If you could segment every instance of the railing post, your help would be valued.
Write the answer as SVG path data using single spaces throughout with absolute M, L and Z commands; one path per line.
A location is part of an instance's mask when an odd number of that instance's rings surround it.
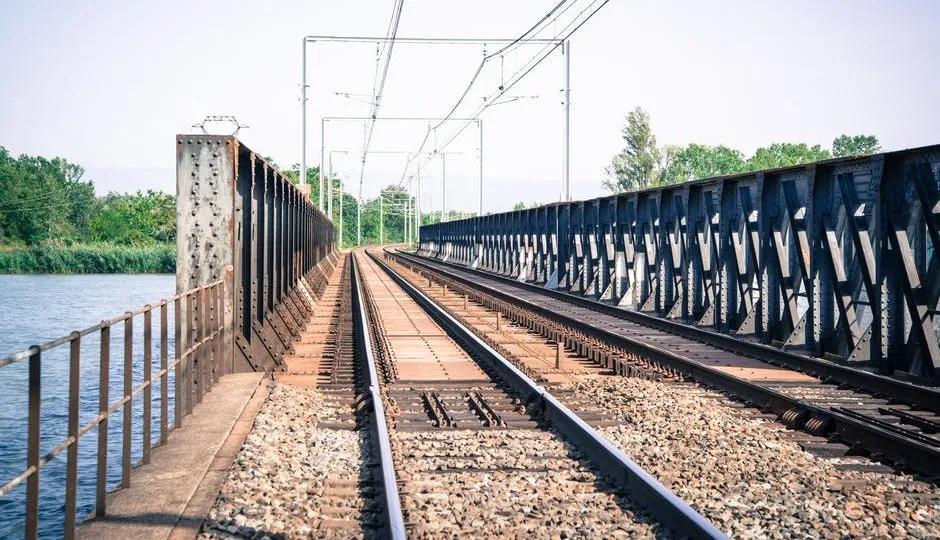
M 160 344 L 161 396 L 160 427 L 160 436 L 159 443 L 161 446 L 166 443 L 168 432 L 168 342 L 168 306 L 166 300 L 162 300 L 160 304 Z
M 210 372 L 209 365 L 209 346 L 205 341 L 207 337 L 208 320 L 207 290 L 207 286 L 200 287 L 198 305 L 198 322 L 199 334 L 198 338 L 200 342 L 199 349 L 199 357 L 200 367 L 198 391 L 199 391 L 199 402 L 208 390 L 208 377 Z
M 152 308 L 149 304 L 145 306 L 143 317 L 143 347 L 144 351 L 143 366 L 144 387 L 143 392 L 143 400 L 142 407 L 143 411 L 142 426 L 142 464 L 150 464 L 151 441 L 152 389 L 151 385 L 152 381 Z
M 185 404 L 184 400 L 183 381 L 184 376 L 182 367 L 184 346 L 183 342 L 182 321 L 182 312 L 181 314 L 182 302 L 181 297 L 177 296 L 174 300 L 174 360 L 175 364 L 174 369 L 174 429 L 179 429 L 182 425 L 183 412 Z
M 227 307 L 226 298 L 232 298 L 234 305 L 234 268 L 230 265 L 226 270 L 222 286 L 221 312 L 222 316 L 221 320 L 223 327 L 223 360 L 227 366 L 226 373 L 235 373 L 235 327 L 237 318 L 233 310 L 231 320 L 231 324 L 228 324 L 229 318 L 227 314 Z M 283 274 L 277 279 L 282 280 Z
M 39 346 L 32 346 L 30 350 L 28 373 L 28 423 L 27 446 L 27 467 L 33 469 L 32 474 L 27 478 L 25 539 L 34 539 L 38 537 L 39 480 L 39 467 L 41 382 L 41 354 Z
M 201 343 L 202 335 L 202 313 L 204 292 L 204 288 L 201 288 L 192 295 L 194 302 L 194 308 L 191 312 L 193 325 L 192 341 L 194 349 L 192 354 L 195 362 L 193 366 L 194 387 L 196 396 L 195 403 L 200 405 L 203 395 L 203 375 L 204 368 L 203 347 Z
M 67 451 L 66 476 L 64 537 L 68 539 L 75 539 L 75 533 L 77 517 L 76 512 L 78 454 L 78 431 L 80 396 L 80 362 L 81 340 L 79 332 L 73 332 L 70 342 L 70 347 L 68 405 L 68 437 L 71 441 Z
M 224 318 L 224 314 L 221 308 L 222 288 L 222 284 L 216 284 L 213 288 L 214 295 L 213 302 L 214 317 L 213 334 L 213 372 L 214 374 L 213 381 L 218 382 L 222 369 L 222 322 Z
M 127 311 L 124 322 L 124 355 L 123 394 L 125 401 L 123 408 L 122 437 L 122 471 L 121 488 L 130 488 L 132 428 L 133 354 L 133 314 Z
M 187 415 L 192 413 L 194 398 L 194 371 L 199 367 L 194 362 L 195 355 L 193 351 L 190 351 L 194 343 L 194 333 L 193 324 L 194 318 L 193 301 L 194 295 L 191 291 L 186 297 L 186 346 L 184 349 L 184 392 L 186 396 L 186 413 Z
M 96 498 L 95 517 L 104 517 L 106 510 L 107 475 L 108 425 L 108 401 L 110 350 L 110 322 L 104 320 L 101 325 L 99 372 L 99 413 L 102 417 L 98 425 L 98 431 L 97 435 L 98 441 L 96 481 Z

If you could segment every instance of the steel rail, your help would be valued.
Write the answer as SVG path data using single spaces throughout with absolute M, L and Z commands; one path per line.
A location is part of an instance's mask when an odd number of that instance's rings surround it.
M 476 269 L 472 270 L 454 263 L 433 260 L 434 263 L 480 274 L 501 282 L 511 284 L 517 288 L 532 291 L 576 305 L 604 313 L 631 322 L 684 337 L 702 343 L 758 359 L 763 362 L 787 368 L 811 375 L 826 381 L 835 381 L 876 395 L 887 396 L 913 406 L 940 414 L 940 389 L 928 387 L 816 358 L 806 356 L 760 343 L 751 342 L 732 336 L 636 311 L 623 309 L 600 301 L 578 296 L 573 293 L 555 289 L 549 289 L 535 284 L 523 282 L 490 272 Z M 398 254 L 414 260 L 415 255 L 398 252 Z
M 527 299 L 494 288 L 446 269 L 451 264 L 399 252 L 391 254 L 461 283 L 564 324 L 606 342 L 617 345 L 690 376 L 696 381 L 732 392 L 739 397 L 764 407 L 780 415 L 792 409 L 803 411 L 832 423 L 834 432 L 841 440 L 872 449 L 896 463 L 926 474 L 935 475 L 940 474 L 940 448 L 928 444 L 845 412 L 844 410 L 824 408 L 812 403 L 786 395 L 761 385 L 721 371 L 675 352 L 606 329 L 593 326 L 568 315 L 547 308 Z M 527 291 L 533 286 L 484 272 L 457 267 L 463 272 L 485 276 Z M 594 307 L 568 301 L 571 297 L 563 293 L 559 296 L 548 289 L 534 288 L 536 292 L 590 309 Z
M 635 501 L 661 522 L 681 535 L 697 538 L 727 538 L 722 532 L 682 500 L 585 422 L 548 391 L 539 385 L 452 316 L 443 308 L 402 277 L 378 257 L 369 252 L 370 257 L 439 324 L 450 333 L 459 337 L 459 341 L 492 367 L 500 379 L 528 403 L 537 403 L 548 421 L 569 441 L 592 460 L 616 484 L 626 490 Z
M 350 256 L 351 270 L 353 315 L 355 334 L 362 360 L 367 364 L 369 378 L 368 382 L 369 386 L 368 390 L 372 405 L 373 417 L 371 424 L 374 439 L 378 445 L 383 487 L 383 497 L 385 505 L 386 529 L 390 538 L 397 539 L 405 539 L 406 535 L 399 491 L 392 457 L 390 440 L 373 352 L 371 336 L 363 299 L 359 271 L 355 256 Z

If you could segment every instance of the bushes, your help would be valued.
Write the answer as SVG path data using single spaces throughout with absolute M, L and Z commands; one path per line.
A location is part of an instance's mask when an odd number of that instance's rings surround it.
M 17 247 L 0 250 L 0 273 L 175 273 L 176 248 L 174 244 L 158 244 L 136 247 L 99 243 L 97 244 L 79 244 L 68 246 L 46 244 L 30 247 Z

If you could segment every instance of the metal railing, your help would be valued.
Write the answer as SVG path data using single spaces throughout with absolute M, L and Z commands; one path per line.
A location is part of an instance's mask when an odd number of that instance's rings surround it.
M 37 538 L 39 532 L 40 478 L 44 467 L 66 451 L 64 537 L 74 539 L 78 522 L 79 439 L 90 433 L 97 433 L 94 517 L 105 516 L 108 490 L 109 420 L 120 414 L 121 436 L 120 489 L 130 487 L 135 422 L 134 415 L 135 399 L 141 399 L 140 432 L 142 451 L 138 465 L 150 464 L 151 450 L 166 443 L 170 433 L 183 425 L 184 417 L 190 414 L 220 376 L 232 372 L 232 353 L 223 349 L 230 328 L 222 315 L 226 309 L 225 278 L 145 306 L 87 328 L 0 359 L 0 368 L 24 362 L 28 363 L 28 394 L 26 468 L 0 488 L 0 498 L 6 497 L 19 485 L 26 483 L 25 512 L 25 539 Z M 44 357 L 50 352 L 68 346 L 67 436 L 44 454 L 40 450 L 43 413 L 41 376 Z M 84 424 L 79 424 L 81 402 L 82 342 L 86 336 L 99 338 L 97 414 Z M 123 369 L 119 399 L 112 400 L 111 358 L 112 330 L 119 325 L 123 335 Z M 142 382 L 134 387 L 135 349 L 142 350 Z M 159 402 L 159 435 L 155 445 L 153 439 L 153 401 Z M 142 321 L 139 341 L 134 330 L 136 321 Z M 154 350 L 158 352 L 159 369 L 154 371 Z M 157 380 L 160 394 L 154 398 L 153 389 Z M 160 345 L 154 348 L 154 336 Z M 170 396 L 171 377 L 174 390 Z
M 882 372 L 940 385 L 940 325 L 933 315 L 940 298 L 940 144 L 868 156 L 848 157 L 777 169 L 748 172 L 656 188 L 424 226 L 420 230 L 420 254 L 568 292 L 623 308 L 748 339 L 808 356 L 859 366 L 871 366 Z

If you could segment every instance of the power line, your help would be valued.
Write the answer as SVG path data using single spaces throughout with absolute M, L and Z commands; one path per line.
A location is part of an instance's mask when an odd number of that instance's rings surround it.
M 381 77 L 379 80 L 379 69 L 377 64 L 373 88 L 374 100 L 371 111 L 368 132 L 364 145 L 360 178 L 361 183 L 364 177 L 364 172 L 369 148 L 374 130 L 375 122 L 381 104 L 381 100 L 384 90 L 391 58 L 394 47 L 401 15 L 404 0 L 396 0 L 386 35 L 388 41 L 383 43 L 383 48 L 385 53 L 384 66 L 381 71 Z
M 514 38 L 483 38 L 479 37 L 457 38 L 422 37 L 395 37 L 396 44 L 415 44 L 426 45 L 430 44 L 449 45 L 463 45 L 497 43 L 508 43 L 514 41 Z M 304 37 L 304 41 L 313 42 L 360 43 L 370 43 L 390 41 L 389 37 L 347 36 L 319 35 L 310 35 Z M 550 40 L 538 40 L 530 39 L 530 41 L 546 42 Z
M 544 22 L 563 5 L 569 1 L 567 0 L 562 0 L 557 4 L 537 22 L 525 32 L 510 43 L 498 50 L 485 57 L 484 61 L 497 56 L 503 55 L 516 45 L 520 43 L 525 37 L 532 33 L 539 26 Z
M 0 207 L 12 205 L 18 205 L 26 203 L 32 204 L 40 201 L 44 201 L 61 195 L 58 191 L 47 191 L 42 193 L 22 198 L 16 198 L 12 200 L 0 201 Z M 79 180 L 75 181 L 67 181 L 66 185 L 61 188 L 65 196 L 71 195 L 72 191 L 79 188 L 83 183 Z
M 17 208 L 6 210 L 0 210 L 0 214 L 30 211 L 44 210 L 49 209 L 70 206 L 74 205 L 78 201 L 68 201 L 60 203 L 40 206 L 25 208 Z
M 491 105 L 499 104 L 494 101 L 503 95 L 523 77 L 527 74 L 597 12 L 597 11 L 610 0 L 606 0 L 563 38 L 558 38 L 589 9 L 599 0 L 594 0 L 583 9 L 552 38 L 547 39 L 534 37 L 553 24 L 578 1 L 567 4 L 568 0 L 561 0 L 553 8 L 522 34 L 497 51 L 488 55 L 484 52 L 484 57 L 470 81 L 458 100 L 446 117 L 431 129 L 437 130 L 452 117 L 469 93 L 486 63 L 493 58 L 501 57 L 511 49 L 525 43 L 544 43 L 542 50 L 551 47 L 536 63 L 529 68 L 517 79 L 513 80 L 525 66 L 532 62 L 539 54 L 535 55 L 520 68 L 511 78 L 511 83 L 507 86 L 502 78 L 495 96 L 484 98 L 484 104 L 444 145 L 448 145 L 458 136 Z M 406 163 L 400 182 L 404 179 L 412 162 L 410 158 Z M 426 134 L 416 154 L 420 154 L 429 138 Z
M 477 68 L 464 90 L 448 114 L 431 129 L 436 130 L 452 118 L 471 90 L 487 62 L 492 59 L 505 53 L 510 49 L 514 47 L 524 40 L 531 34 L 540 32 L 543 29 L 535 30 L 570 0 L 561 0 L 547 13 L 526 31 L 495 52 L 487 55 L 484 47 L 483 58 Z M 427 134 L 418 149 L 418 155 L 422 151 L 427 140 Z M 411 162 L 410 158 L 406 164 L 406 171 Z M 402 179 L 407 173 L 403 172 Z M 548 24 L 552 24 L 557 17 Z M 562 13 L 568 9 L 567 7 Z M 569 7 L 574 4 L 569 4 Z
M 581 16 L 601 0 L 594 0 L 579 12 L 572 21 L 567 24 L 557 36 L 565 35 L 557 39 L 553 46 L 546 45 L 542 50 L 548 49 L 544 54 L 532 56 L 511 78 L 511 82 L 507 85 L 501 85 L 495 92 L 485 99 L 483 104 L 478 109 L 460 128 L 441 145 L 436 149 L 441 152 L 448 146 L 488 108 L 494 104 L 496 100 L 507 92 L 539 65 L 555 50 L 587 22 L 602 8 L 611 0 L 604 0 L 586 16 L 581 20 Z M 565 34 L 566 30 L 576 23 L 580 19 L 576 26 Z M 427 159 L 422 165 L 422 167 L 431 161 Z

